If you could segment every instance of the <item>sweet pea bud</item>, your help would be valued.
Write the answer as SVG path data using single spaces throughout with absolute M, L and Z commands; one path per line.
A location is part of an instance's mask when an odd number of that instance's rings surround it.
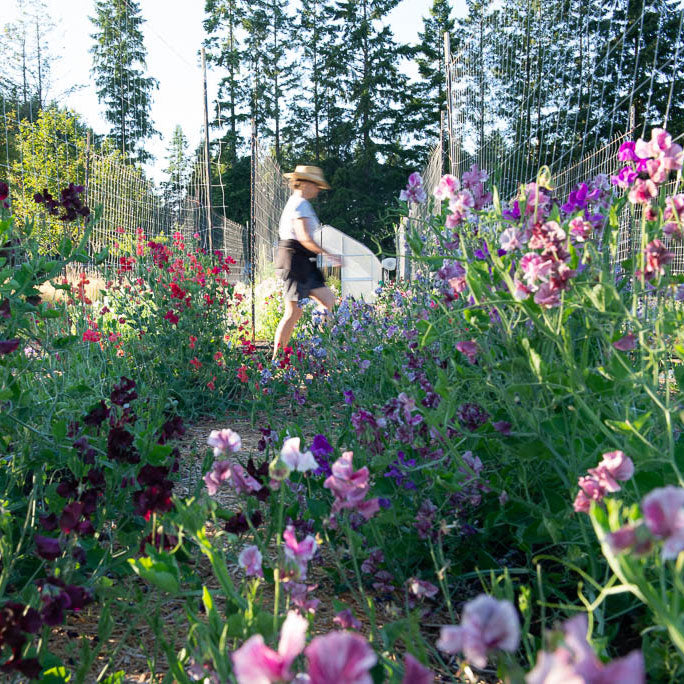
M 269 476 L 273 481 L 280 482 L 288 478 L 291 471 L 289 467 L 282 460 L 279 454 L 269 463 Z
M 553 189 L 551 186 L 552 175 L 550 170 L 548 166 L 544 165 L 540 169 L 538 173 L 537 180 L 537 184 L 539 187 L 543 187 L 549 190 Z

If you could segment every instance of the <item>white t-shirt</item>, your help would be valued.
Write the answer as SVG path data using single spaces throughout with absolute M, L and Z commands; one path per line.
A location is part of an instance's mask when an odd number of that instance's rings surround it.
M 298 240 L 294 228 L 294 219 L 300 218 L 309 219 L 307 227 L 311 236 L 320 223 L 314 210 L 308 200 L 293 194 L 291 195 L 284 208 L 279 223 L 279 238 L 283 240 Z

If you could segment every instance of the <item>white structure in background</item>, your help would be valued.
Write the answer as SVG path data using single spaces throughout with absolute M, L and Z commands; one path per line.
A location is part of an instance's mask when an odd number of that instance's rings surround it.
M 330 225 L 321 225 L 314 235 L 314 240 L 328 252 L 341 256 L 343 263 L 341 270 L 341 295 L 372 301 L 375 297 L 375 292 L 382 277 L 382 264 L 369 248 Z

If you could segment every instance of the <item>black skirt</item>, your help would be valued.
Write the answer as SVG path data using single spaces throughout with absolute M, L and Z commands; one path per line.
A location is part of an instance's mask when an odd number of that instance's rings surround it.
M 305 248 L 298 240 L 280 240 L 275 263 L 276 274 L 285 282 L 284 296 L 286 300 L 295 301 L 308 297 L 312 290 L 325 286 L 325 281 L 323 275 L 316 265 L 316 254 Z

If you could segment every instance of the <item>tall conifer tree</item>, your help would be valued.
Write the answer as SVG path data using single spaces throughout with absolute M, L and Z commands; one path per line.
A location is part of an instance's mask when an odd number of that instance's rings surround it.
M 111 125 L 110 135 L 118 149 L 129 159 L 144 162 L 150 159 L 150 155 L 143 148 L 144 141 L 157 133 L 151 119 L 152 91 L 159 86 L 156 79 L 145 76 L 147 52 L 141 27 L 144 21 L 141 15 L 139 2 L 135 0 L 98 0 L 95 4 L 95 16 L 90 18 L 96 30 L 92 36 L 94 43 L 91 52 L 93 56 L 93 68 L 99 101 L 105 106 L 105 117 Z

